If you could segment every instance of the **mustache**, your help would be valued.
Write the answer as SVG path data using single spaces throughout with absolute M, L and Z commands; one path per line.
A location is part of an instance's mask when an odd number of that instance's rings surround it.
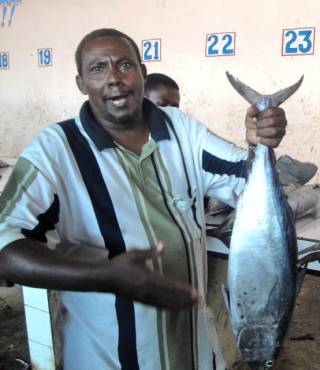
M 107 94 L 109 95 L 104 95 L 102 98 L 103 101 L 106 102 L 110 100 L 112 100 L 124 98 L 128 97 L 128 96 L 133 94 L 134 93 L 130 90 L 128 91 L 123 91 L 115 93 Z

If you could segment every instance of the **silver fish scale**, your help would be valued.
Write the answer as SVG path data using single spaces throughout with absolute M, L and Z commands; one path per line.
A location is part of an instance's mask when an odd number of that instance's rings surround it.
M 259 143 L 255 150 L 255 156 L 251 166 L 245 188 L 238 201 L 235 220 L 231 239 L 228 266 L 228 285 L 230 318 L 233 331 L 238 347 L 251 369 L 267 369 L 272 367 L 286 332 L 293 309 L 296 295 L 296 269 L 297 249 L 293 218 L 275 169 L 273 150 Z M 301 86 L 302 78 L 295 84 L 272 95 L 262 95 L 227 73 L 227 77 L 234 88 L 248 101 L 262 111 L 266 108 L 281 104 Z
M 283 208 L 279 192 L 275 187 L 274 176 L 269 157 L 269 148 L 259 144 L 256 149 L 256 156 L 247 183 L 246 187 L 237 204 L 237 211 L 231 240 L 228 270 L 228 283 L 230 303 L 231 322 L 237 343 L 246 360 L 257 362 L 265 362 L 273 359 L 286 329 L 287 315 L 291 313 L 295 298 L 295 273 L 292 269 L 292 254 L 288 246 L 287 233 Z M 251 339 L 247 341 L 249 332 Z

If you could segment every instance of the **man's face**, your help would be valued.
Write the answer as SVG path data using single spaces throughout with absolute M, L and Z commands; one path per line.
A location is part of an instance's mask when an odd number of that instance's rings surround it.
M 117 124 L 126 125 L 133 121 L 138 120 L 142 117 L 142 105 L 144 89 L 145 67 L 140 64 L 133 48 L 127 40 L 123 38 L 111 36 L 109 36 L 89 41 L 84 47 L 82 54 L 82 76 L 77 76 L 77 83 L 81 92 L 89 96 L 90 105 L 97 120 L 112 125 Z
M 148 98 L 155 104 L 162 107 L 171 106 L 175 107 L 179 107 L 180 101 L 180 97 L 179 90 L 169 87 L 165 85 L 160 85 L 155 89 L 150 91 L 148 95 Z

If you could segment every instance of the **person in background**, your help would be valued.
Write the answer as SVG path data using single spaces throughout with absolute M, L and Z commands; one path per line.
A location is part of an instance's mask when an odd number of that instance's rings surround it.
M 166 75 L 161 73 L 152 73 L 147 75 L 145 83 L 145 96 L 155 104 L 161 107 L 165 107 L 170 106 L 179 108 L 180 102 L 180 96 L 179 87 L 177 83 L 173 79 Z
M 82 106 L 78 117 L 51 125 L 36 136 L 31 144 L 24 149 L 0 198 L 0 277 L 14 283 L 58 291 L 66 311 L 63 340 L 64 370 L 211 370 L 216 368 L 207 326 L 206 307 L 202 298 L 206 293 L 206 248 L 203 198 L 207 195 L 234 206 L 236 198 L 244 188 L 247 152 L 214 135 L 203 125 L 178 109 L 158 107 L 143 97 L 146 72 L 136 43 L 127 35 L 114 29 L 100 29 L 90 33 L 82 39 L 76 51 L 78 89 L 89 98 Z M 252 146 L 259 142 L 271 147 L 277 147 L 285 134 L 286 118 L 282 108 L 271 108 L 261 113 L 251 106 L 245 118 L 246 139 Z M 55 249 L 48 248 L 49 234 L 55 241 Z

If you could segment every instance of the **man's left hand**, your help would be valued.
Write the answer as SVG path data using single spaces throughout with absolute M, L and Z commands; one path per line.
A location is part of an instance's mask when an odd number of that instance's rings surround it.
M 269 108 L 260 113 L 256 107 L 253 106 L 248 109 L 245 122 L 246 130 L 246 138 L 249 143 L 255 145 L 260 143 L 273 148 L 276 148 L 280 143 L 285 134 L 287 122 L 284 110 L 278 107 L 273 107 Z

